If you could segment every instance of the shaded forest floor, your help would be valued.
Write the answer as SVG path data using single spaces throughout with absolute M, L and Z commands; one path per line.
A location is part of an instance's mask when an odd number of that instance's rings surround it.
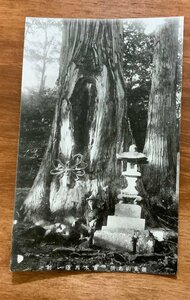
M 12 271 L 43 271 L 47 270 L 86 271 L 124 271 L 141 273 L 166 274 L 176 274 L 177 268 L 177 258 L 171 253 L 163 254 L 165 253 L 158 253 L 143 255 L 137 255 L 119 251 L 117 252 L 95 248 L 80 249 L 76 247 L 66 247 L 58 245 L 46 244 L 42 244 L 30 246 L 20 243 L 13 255 L 12 260 Z M 19 263 L 17 260 L 18 256 L 24 259 Z
M 12 270 L 23 271 L 33 270 L 38 271 L 42 270 L 91 271 L 123 271 L 141 273 L 168 274 L 176 274 L 177 268 L 177 240 L 168 240 L 164 242 L 160 242 L 156 241 L 155 246 L 155 253 L 149 254 L 141 254 L 129 253 L 122 251 L 114 251 L 102 249 L 94 246 L 90 247 L 88 241 L 67 240 L 57 233 L 51 234 L 49 237 L 44 235 L 44 229 L 40 226 L 31 226 L 31 224 L 22 222 L 19 218 L 19 209 L 29 189 L 17 189 L 17 198 L 15 210 L 15 218 L 17 222 L 14 226 L 14 235 L 12 257 L 12 261 L 11 266 Z

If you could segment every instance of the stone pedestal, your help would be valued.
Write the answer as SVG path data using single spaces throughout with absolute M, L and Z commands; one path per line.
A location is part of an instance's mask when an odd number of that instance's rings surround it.
M 125 217 L 136 218 L 141 218 L 141 206 L 132 204 L 119 203 L 115 205 L 115 216 Z
M 130 253 L 152 253 L 154 250 L 154 241 L 150 234 L 148 230 L 145 230 L 145 219 L 141 219 L 141 208 L 139 205 L 119 203 L 115 206 L 115 216 L 108 216 L 107 222 L 107 226 L 103 226 L 101 230 L 95 232 L 94 237 L 94 245 L 107 249 L 116 250 L 126 251 Z

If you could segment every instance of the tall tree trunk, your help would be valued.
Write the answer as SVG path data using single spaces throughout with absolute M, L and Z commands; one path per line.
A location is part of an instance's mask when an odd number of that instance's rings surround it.
M 46 63 L 45 59 L 43 59 L 43 63 L 41 75 L 39 90 L 39 94 L 42 94 L 45 88 L 46 74 L 45 76 L 46 68 Z
M 175 194 L 176 180 L 177 147 L 176 134 L 176 74 L 177 56 L 178 34 L 178 21 L 168 21 L 160 30 L 157 34 L 155 42 L 153 61 L 152 82 L 149 102 L 148 119 L 146 141 L 145 140 L 144 153 L 147 155 L 149 163 L 144 167 L 143 178 L 146 190 L 150 196 L 155 196 L 162 201 L 172 200 Z
M 40 83 L 39 90 L 39 94 L 42 94 L 45 88 L 46 74 L 45 75 L 46 71 L 47 60 L 48 50 L 48 42 L 47 27 L 43 27 L 44 35 L 45 39 L 44 43 L 43 54 L 42 69 Z
M 26 219 L 34 221 L 48 216 L 48 211 L 53 216 L 59 216 L 64 218 L 66 214 L 78 215 L 82 212 L 83 199 L 89 195 L 101 198 L 103 193 L 109 206 L 115 195 L 118 185 L 118 178 L 121 172 L 116 159 L 116 153 L 125 150 L 130 142 L 130 134 L 128 128 L 125 90 L 122 67 L 122 22 L 117 21 L 89 20 L 67 20 L 64 24 L 64 35 L 59 80 L 59 90 L 58 101 L 50 139 L 46 152 L 37 176 L 24 204 Z M 72 157 L 78 153 L 83 154 L 83 160 L 87 163 L 86 174 L 77 181 L 70 176 L 71 181 L 68 185 L 68 176 L 64 172 L 58 176 L 50 171 L 61 164 L 66 165 L 68 161 L 72 161 Z

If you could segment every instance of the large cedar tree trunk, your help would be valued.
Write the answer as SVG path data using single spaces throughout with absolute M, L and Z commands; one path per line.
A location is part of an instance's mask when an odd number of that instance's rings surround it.
M 113 202 L 118 185 L 118 181 L 121 171 L 116 159 L 116 153 L 126 150 L 131 141 L 128 128 L 125 91 L 122 67 L 122 46 L 123 42 L 122 31 L 122 22 L 116 21 L 94 20 L 67 20 L 64 24 L 64 35 L 59 80 L 59 95 L 49 143 L 38 173 L 31 189 L 24 203 L 25 215 L 25 220 L 34 221 L 51 216 L 59 216 L 63 218 L 70 213 L 72 215 L 79 215 L 82 211 L 82 202 L 90 194 L 101 198 L 101 193 L 106 200 L 109 207 Z M 50 175 L 51 170 L 57 165 L 57 158 L 64 164 L 72 158 L 77 153 L 83 154 L 83 160 L 87 163 L 86 174 L 81 180 L 75 181 L 68 185 L 68 177 L 64 175 Z
M 144 152 L 147 156 L 148 160 L 148 164 L 144 168 L 143 179 L 147 193 L 151 196 L 155 196 L 162 201 L 174 200 L 176 181 L 177 146 L 176 135 L 177 128 L 176 125 L 176 77 L 177 55 L 178 33 L 178 23 L 175 21 L 170 21 L 163 25 L 160 29 L 156 36 L 154 53 L 153 58 L 152 82 L 149 102 L 148 119 L 146 141 L 145 140 Z

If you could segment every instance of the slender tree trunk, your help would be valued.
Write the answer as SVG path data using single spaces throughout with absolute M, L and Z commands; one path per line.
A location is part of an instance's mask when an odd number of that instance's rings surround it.
M 176 73 L 177 55 L 178 33 L 178 23 L 175 21 L 170 21 L 162 27 L 156 36 L 153 60 L 152 82 L 149 102 L 148 119 L 146 141 L 145 140 L 144 153 L 147 155 L 149 163 L 144 167 L 143 178 L 146 190 L 150 196 L 157 196 L 162 201 L 173 199 L 175 193 L 176 181 L 177 146 L 176 136 Z
M 128 129 L 126 99 L 122 67 L 122 23 L 117 21 L 83 20 L 68 21 L 64 22 L 64 35 L 59 80 L 59 90 L 58 101 L 49 144 L 37 176 L 27 198 L 24 203 L 26 219 L 34 221 L 47 217 L 49 213 L 54 217 L 64 218 L 66 214 L 81 215 L 83 200 L 89 195 L 101 198 L 103 194 L 109 206 L 115 195 L 118 185 L 118 178 L 121 172 L 116 159 L 116 153 L 125 150 L 130 142 L 130 134 Z M 50 171 L 58 165 L 57 159 L 64 165 L 71 161 L 73 156 L 78 153 L 82 154 L 84 160 L 87 164 L 86 174 L 77 181 L 63 173 L 59 175 L 51 175 Z M 68 178 L 71 181 L 68 185 Z
M 48 43 L 47 28 L 43 28 L 44 32 L 45 39 L 43 52 L 43 56 L 42 69 L 40 83 L 39 90 L 39 94 L 42 94 L 44 90 L 45 86 L 46 76 L 45 72 L 46 73 L 47 58 L 48 50 Z
M 45 59 L 43 59 L 43 63 L 41 75 L 40 84 L 39 90 L 39 94 L 42 94 L 44 90 L 45 86 L 46 76 L 45 74 L 46 70 L 46 63 Z

